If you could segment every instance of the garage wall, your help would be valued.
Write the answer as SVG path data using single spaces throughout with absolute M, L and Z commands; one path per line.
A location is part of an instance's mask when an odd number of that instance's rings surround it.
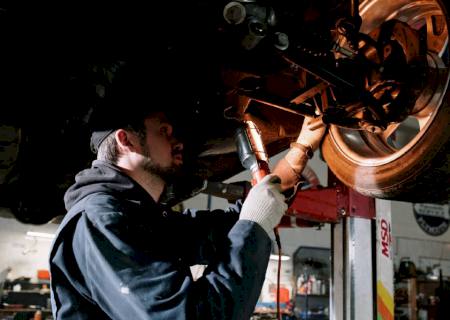
M 13 269 L 7 278 L 14 279 L 21 276 L 32 278 L 33 282 L 37 280 L 37 270 L 42 269 L 48 269 L 48 257 L 52 240 L 33 237 L 26 237 L 26 232 L 31 231 L 49 233 L 55 233 L 57 228 L 57 224 L 48 224 L 40 226 L 29 225 L 23 224 L 11 218 L 0 218 L 0 271 L 9 266 Z
M 398 268 L 401 257 L 408 257 L 417 265 L 415 266 L 425 271 L 427 266 L 431 266 L 434 264 L 440 264 L 444 275 L 450 276 L 450 229 L 446 231 L 443 235 L 437 236 L 431 236 L 427 234 L 420 228 L 415 219 L 413 209 L 413 203 L 391 201 L 392 211 L 392 232 L 394 243 L 394 247 L 395 263 Z

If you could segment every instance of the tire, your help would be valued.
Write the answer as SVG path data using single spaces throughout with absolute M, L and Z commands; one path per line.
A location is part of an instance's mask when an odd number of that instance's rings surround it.
M 449 125 L 450 121 L 450 93 L 448 92 L 449 64 L 445 63 L 446 70 L 442 69 L 442 74 L 437 77 L 439 84 L 434 84 L 436 89 L 425 108 L 429 113 L 416 134 L 411 140 L 400 147 L 388 152 L 380 153 L 374 152 L 370 142 L 379 137 L 372 133 L 357 131 L 357 132 L 331 126 L 322 146 L 322 154 L 332 172 L 346 185 L 365 195 L 373 197 L 418 202 L 434 202 L 445 203 L 450 199 L 450 169 L 449 165 L 450 133 Z M 374 0 L 362 2 L 361 7 L 361 15 L 364 21 L 362 29 L 368 32 L 389 17 L 400 17 L 412 7 L 419 8 L 426 10 L 433 10 L 440 9 L 445 18 L 447 31 L 447 40 L 440 50 L 434 50 L 440 52 L 435 54 L 440 61 L 448 60 L 449 5 L 441 1 L 420 1 L 402 0 L 396 1 Z M 420 119 L 417 114 L 412 116 Z

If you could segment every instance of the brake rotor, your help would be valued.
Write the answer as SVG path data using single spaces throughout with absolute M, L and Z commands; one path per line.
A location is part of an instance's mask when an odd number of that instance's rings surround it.
M 382 110 L 384 119 L 386 123 L 394 123 L 401 122 L 413 112 L 417 99 L 422 91 L 425 84 L 426 74 L 426 43 L 423 45 L 419 31 L 415 30 L 406 23 L 396 20 L 391 20 L 386 22 L 369 34 L 370 38 L 374 41 L 362 41 L 360 51 L 368 61 L 372 62 L 373 67 L 367 76 L 366 83 L 366 89 L 372 96 Z

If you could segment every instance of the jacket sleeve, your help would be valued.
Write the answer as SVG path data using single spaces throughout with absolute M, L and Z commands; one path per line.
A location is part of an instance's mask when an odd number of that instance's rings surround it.
M 77 254 L 77 261 L 86 277 L 86 282 L 92 298 L 112 319 L 249 319 L 255 307 L 264 279 L 271 247 L 271 240 L 260 226 L 250 221 L 238 221 L 227 234 L 224 244 L 201 278 L 194 282 L 190 273 L 189 266 L 184 259 L 184 254 L 175 247 L 165 245 L 165 238 L 153 239 L 147 234 L 147 238 L 131 233 L 127 219 L 113 204 L 89 209 L 97 212 L 89 219 L 83 219 L 77 227 L 74 244 Z M 167 239 L 178 236 L 163 225 L 159 234 L 167 234 Z M 183 239 L 178 239 L 179 244 L 183 244 Z M 179 250 L 183 250 L 184 246 L 180 245 Z
M 187 262 L 192 265 L 198 264 L 202 264 L 206 265 L 214 262 L 219 253 L 222 248 L 226 247 L 229 240 L 228 235 L 231 229 L 239 219 L 239 215 L 242 205 L 241 201 L 238 201 L 225 210 L 202 210 L 188 209 L 184 211 L 182 215 L 178 214 L 172 215 L 169 219 L 171 228 L 177 232 L 185 241 L 185 251 Z

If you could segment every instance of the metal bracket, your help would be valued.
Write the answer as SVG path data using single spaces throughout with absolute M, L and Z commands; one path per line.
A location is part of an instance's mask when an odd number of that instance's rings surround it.
M 311 226 L 306 222 L 333 223 L 338 223 L 342 217 L 355 217 L 367 219 L 374 219 L 376 216 L 374 199 L 363 195 L 345 186 L 339 181 L 329 172 L 330 179 L 332 187 L 304 190 L 299 191 L 294 198 L 286 214 L 280 223 L 280 227 L 298 227 Z

